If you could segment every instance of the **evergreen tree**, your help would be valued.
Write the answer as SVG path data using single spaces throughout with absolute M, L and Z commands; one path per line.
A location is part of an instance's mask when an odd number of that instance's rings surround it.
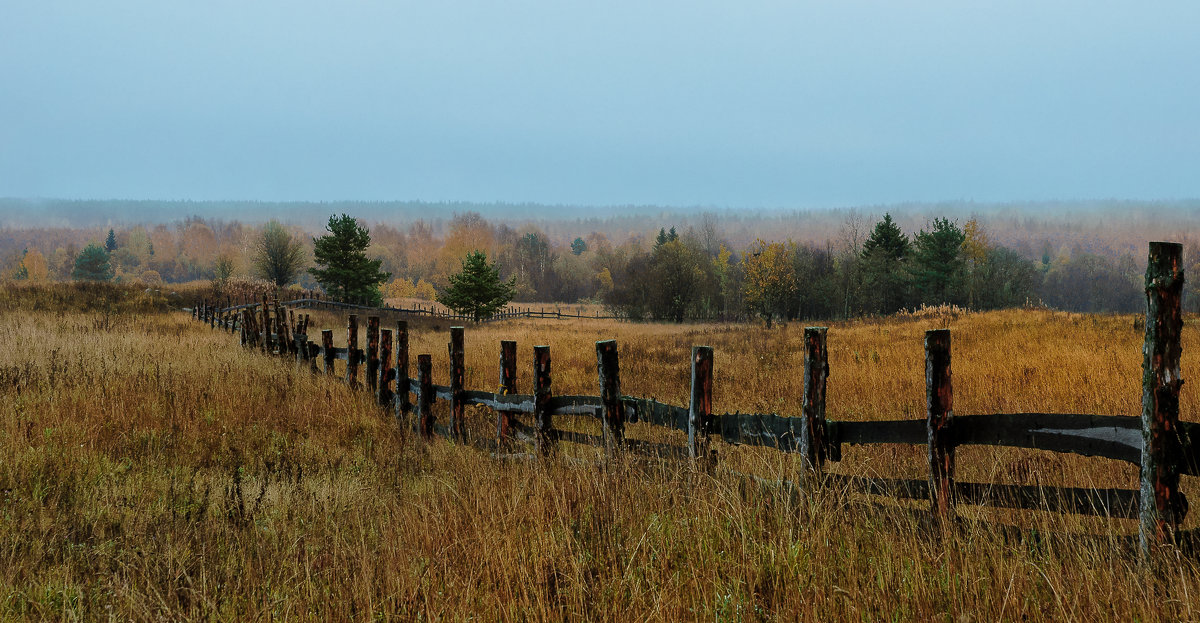
M 117 249 L 117 245 L 113 229 L 110 228 L 108 232 L 104 247 L 107 251 L 111 253 Z
M 922 230 L 915 236 L 913 252 L 909 270 L 913 285 L 923 302 L 927 304 L 960 303 L 965 263 L 962 254 L 962 245 L 966 237 L 956 223 L 944 218 L 934 219 L 932 231 L 927 232 Z
M 571 249 L 573 254 L 577 256 L 582 255 L 587 249 L 587 244 L 581 237 L 577 237 L 571 244 Z
M 488 263 L 486 253 L 477 250 L 471 252 L 463 259 L 461 271 L 449 277 L 450 285 L 444 292 L 437 297 L 438 302 L 453 310 L 457 313 L 470 315 L 477 321 L 491 316 L 508 304 L 515 292 L 516 281 L 515 277 L 506 282 L 501 280 L 498 267 L 493 263 Z
M 889 214 L 885 213 L 883 220 L 878 222 L 863 245 L 862 253 L 865 300 L 868 311 L 887 314 L 895 312 L 904 307 L 908 298 L 905 276 L 903 270 L 903 264 L 911 252 L 911 246 L 908 238 L 900 229 Z
M 314 238 L 314 261 L 320 268 L 311 268 L 307 271 L 318 281 L 330 297 L 340 301 L 361 301 L 374 306 L 383 303 L 379 286 L 389 278 L 390 274 L 379 270 L 383 260 L 370 260 L 364 252 L 370 243 L 369 229 L 358 225 L 354 218 L 344 214 L 339 217 L 331 216 L 326 228 L 329 233 L 319 238 Z
M 113 277 L 113 270 L 109 261 L 109 254 L 102 246 L 92 243 L 81 251 L 75 260 L 74 268 L 71 275 L 72 279 L 84 281 L 110 281 Z

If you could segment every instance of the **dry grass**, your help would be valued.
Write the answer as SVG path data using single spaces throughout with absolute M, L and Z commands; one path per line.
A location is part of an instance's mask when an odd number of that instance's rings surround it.
M 421 442 L 343 385 L 238 347 L 233 338 L 172 313 L 26 311 L 24 304 L 0 304 L 0 389 L 0 618 L 150 620 L 367 619 L 932 620 L 1195 620 L 1200 583 L 1196 561 L 1169 551 L 1155 568 L 1140 567 L 1124 544 L 1135 523 L 965 507 L 962 529 L 943 532 L 926 523 L 924 505 L 871 500 L 836 490 L 798 499 L 723 472 L 699 473 L 682 464 L 653 462 L 498 461 L 465 445 Z M 1016 311 L 913 320 L 832 324 L 828 415 L 836 419 L 918 418 L 923 411 L 922 332 L 936 324 L 953 328 L 956 412 L 1043 411 L 1138 414 L 1141 335 L 1130 318 Z M 801 327 L 637 325 L 600 321 L 549 323 L 520 321 L 467 329 L 467 386 L 484 389 L 497 383 L 498 339 L 519 340 L 521 391 L 528 391 L 533 344 L 551 344 L 556 393 L 596 393 L 594 340 L 616 337 L 620 344 L 623 392 L 685 403 L 690 345 L 716 347 L 715 408 L 794 413 L 801 391 Z M 1133 487 L 1134 467 L 1104 460 L 1017 450 L 969 449 L 958 452 L 962 480 Z M 835 471 L 924 477 L 920 448 L 849 448 Z M 793 477 L 796 459 L 770 450 L 721 447 L 722 464 L 777 477 Z M 413 322 L 412 353 L 431 352 L 437 381 L 445 383 L 447 326 Z M 1184 378 L 1194 378 L 1198 334 L 1193 320 L 1185 331 Z M 1196 414 L 1196 392 L 1185 384 L 1182 408 L 1186 419 Z M 345 318 L 321 314 L 315 324 L 344 332 Z M 630 436 L 656 439 L 674 434 L 632 425 Z M 482 431 L 491 414 L 474 412 Z

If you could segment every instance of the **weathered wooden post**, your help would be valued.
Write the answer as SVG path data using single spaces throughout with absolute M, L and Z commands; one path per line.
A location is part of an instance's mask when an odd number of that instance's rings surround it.
M 393 370 L 391 365 L 392 353 L 392 330 L 382 328 L 380 338 L 380 351 L 377 390 L 378 403 L 385 407 L 390 406 L 393 399 L 393 395 L 390 385 Z
M 324 363 L 324 371 L 326 375 L 333 376 L 335 373 L 335 363 L 336 357 L 333 344 L 333 330 L 322 330 L 321 334 Z
M 287 314 L 277 298 L 273 301 L 275 309 L 275 318 L 277 342 L 279 349 L 279 356 L 284 357 L 289 354 L 292 343 L 290 339 L 288 319 Z
M 708 457 L 709 449 L 708 433 L 710 426 L 712 407 L 713 373 L 713 348 L 706 346 L 696 346 L 692 348 L 691 361 L 691 397 L 688 418 L 688 444 L 689 456 L 694 459 Z
M 949 329 L 927 331 L 925 339 L 928 454 L 930 469 L 930 490 L 933 510 L 940 517 L 949 517 L 953 513 L 954 497 L 954 458 L 955 448 L 952 434 L 953 402 L 951 372 L 951 339 Z
M 624 411 L 621 401 L 617 345 L 615 340 L 596 341 L 598 377 L 601 389 L 602 415 L 606 451 L 611 454 L 620 449 L 624 442 Z
M 378 382 L 379 356 L 380 320 L 378 316 L 368 316 L 367 336 L 366 371 L 368 389 L 373 393 L 376 393 Z
M 420 354 L 417 360 L 419 390 L 417 408 L 418 423 L 420 434 L 426 438 L 433 437 L 434 419 L 432 408 L 434 400 L 434 393 L 432 379 L 432 365 L 431 354 Z
M 500 344 L 499 383 L 499 395 L 503 396 L 516 394 L 517 345 L 515 341 L 509 340 L 503 340 Z M 497 409 L 497 440 L 498 446 L 503 447 L 509 440 L 512 412 Z
M 358 319 L 357 315 L 351 314 L 348 318 L 348 323 L 347 327 L 348 333 L 347 374 L 346 378 L 348 385 L 353 389 L 359 388 L 358 373 L 359 362 L 358 355 Z
M 407 322 L 402 320 L 397 322 L 396 339 L 396 417 L 400 418 L 408 415 L 411 409 L 411 405 L 409 397 L 410 391 L 409 368 L 409 339 Z
M 1182 294 L 1184 279 L 1181 243 L 1150 242 L 1145 283 L 1147 302 L 1143 356 L 1142 429 L 1142 452 L 1140 476 L 1140 511 L 1139 544 L 1143 556 L 1147 556 L 1153 546 L 1173 540 L 1187 509 L 1186 501 L 1178 490 L 1182 453 L 1179 431 L 1179 396 L 1182 383 L 1181 370 Z
M 552 449 L 554 440 L 552 436 L 552 417 L 550 411 L 550 402 L 552 394 L 551 379 L 551 364 L 550 347 L 546 345 L 534 346 L 534 403 L 535 442 L 538 453 L 542 456 L 548 455 Z
M 800 443 L 800 452 L 806 463 L 806 468 L 819 471 L 827 458 L 826 435 L 826 385 L 829 369 L 827 358 L 827 327 L 806 327 L 804 334 L 804 376 L 802 406 L 802 423 Z
M 464 327 L 450 327 L 450 334 L 451 340 L 448 346 L 450 365 L 451 420 L 450 425 L 450 436 L 457 440 L 462 439 L 464 435 L 465 404 L 463 399 L 465 368 L 464 339 Z
M 261 328 L 262 334 L 262 347 L 264 354 L 272 354 L 271 327 L 271 322 L 269 304 L 268 298 L 264 295 L 262 303 L 262 310 L 261 314 L 262 322 Z

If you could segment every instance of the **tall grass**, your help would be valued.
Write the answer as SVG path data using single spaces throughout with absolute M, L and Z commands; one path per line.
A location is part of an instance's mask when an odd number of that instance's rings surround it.
M 800 496 L 717 469 L 706 473 L 677 462 L 577 460 L 587 453 L 563 447 L 562 457 L 545 462 L 500 461 L 470 447 L 441 440 L 426 444 L 339 382 L 238 347 L 234 339 L 177 313 L 50 311 L 0 304 L 0 545 L 0 618 L 151 620 L 585 619 L 590 620 L 1195 620 L 1200 579 L 1194 559 L 1168 550 L 1155 565 L 1141 566 L 1125 544 L 1135 522 L 966 507 L 960 527 L 944 531 L 927 522 L 926 504 L 873 499 L 833 489 Z M 1017 311 L 928 319 L 834 324 L 830 330 L 829 416 L 838 420 L 920 417 L 923 412 L 922 332 L 938 322 L 953 329 L 956 412 L 1049 411 L 1138 414 L 1141 336 L 1129 318 Z M 715 408 L 797 414 L 801 385 L 801 327 L 635 325 L 611 322 L 546 323 L 519 321 L 467 329 L 467 387 L 496 385 L 500 338 L 520 341 L 520 391 L 529 391 L 533 344 L 551 344 L 555 393 L 596 393 L 594 339 L 618 338 L 623 392 L 686 404 L 689 347 L 701 343 L 716 347 Z M 1135 468 L 1111 461 L 1020 450 L 962 449 L 957 463 L 961 480 L 1133 487 Z M 921 448 L 847 448 L 838 472 L 924 477 Z M 719 446 L 721 465 L 776 478 L 794 478 L 797 459 L 764 449 Z M 445 383 L 447 326 L 414 321 L 411 352 L 434 354 L 436 381 Z M 1187 353 L 1198 353 L 1196 325 L 1185 328 L 1185 379 L 1194 377 Z M 344 342 L 345 317 L 321 314 L 314 327 L 335 328 Z M 1195 416 L 1197 394 L 1185 384 L 1182 407 L 1186 419 Z M 648 439 L 674 434 L 632 424 L 629 435 Z M 492 416 L 481 408 L 470 413 L 482 432 Z

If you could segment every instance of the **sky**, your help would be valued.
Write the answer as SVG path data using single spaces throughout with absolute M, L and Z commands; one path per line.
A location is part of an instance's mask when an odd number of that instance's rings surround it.
M 1200 2 L 889 2 L 521 1 L 132 1 L 0 0 L 0 196 L 106 199 L 399 200 L 791 208 L 925 201 L 996 201 L 1200 198 Z

